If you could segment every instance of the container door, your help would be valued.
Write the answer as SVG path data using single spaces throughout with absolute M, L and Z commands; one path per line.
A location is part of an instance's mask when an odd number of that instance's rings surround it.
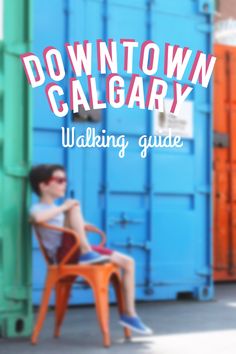
M 138 139 L 142 134 L 152 135 L 155 114 L 146 110 L 122 108 L 113 110 L 108 106 L 106 110 L 94 112 L 89 116 L 68 114 L 64 121 L 65 127 L 75 127 L 76 136 L 86 135 L 86 129 L 90 127 L 95 129 L 95 134 L 102 134 L 118 136 L 124 134 L 129 143 L 124 159 L 118 157 L 119 148 L 102 148 L 80 149 L 75 147 L 68 149 L 62 148 L 60 138 L 62 121 L 51 114 L 46 101 L 44 92 L 35 99 L 35 162 L 45 161 L 63 163 L 67 168 L 69 180 L 67 197 L 79 198 L 86 219 L 107 231 L 107 246 L 134 257 L 136 264 L 136 297 L 140 299 L 162 299 L 175 298 L 180 291 L 198 292 L 199 298 L 208 298 L 210 286 L 210 188 L 210 123 L 211 119 L 210 100 L 205 89 L 195 87 L 193 95 L 189 96 L 186 109 L 187 113 L 188 127 L 182 149 L 152 149 L 145 160 L 140 157 L 141 149 L 138 145 Z M 98 1 L 58 1 L 54 0 L 49 3 L 45 1 L 37 1 L 35 21 L 39 23 L 36 27 L 37 47 L 37 55 L 48 45 L 54 45 L 64 53 L 63 45 L 67 42 L 90 40 L 94 45 L 97 38 L 105 40 L 112 38 L 119 43 L 121 38 L 133 38 L 140 44 L 146 40 L 151 39 L 160 45 L 160 51 L 164 54 L 164 43 L 169 42 L 209 52 L 211 9 L 202 11 L 199 0 L 196 4 L 187 0 L 177 4 L 175 0 L 154 2 L 139 0 L 132 4 L 124 0 Z M 91 291 L 80 283 L 75 286 L 84 289 L 81 297 L 73 291 L 70 303 L 93 302 Z M 105 76 L 97 74 L 96 57 L 94 55 L 95 76 L 97 80 L 97 89 L 100 99 L 105 99 Z M 41 264 L 37 260 L 34 268 L 37 281 L 38 296 L 43 286 Z M 126 89 L 131 79 L 123 70 L 122 52 L 118 64 L 120 76 L 124 76 Z M 66 57 L 68 74 L 63 86 L 69 98 L 68 79 L 73 75 L 68 61 Z M 50 12 L 57 16 L 56 28 L 50 31 Z M 139 56 L 134 56 L 134 72 L 144 76 L 139 69 Z M 175 27 L 181 29 L 181 33 L 177 31 L 173 33 L 169 25 L 170 21 L 175 21 Z M 169 83 L 168 99 L 173 99 L 173 85 Z M 159 70 L 163 73 L 163 58 L 161 56 Z M 144 83 L 146 92 L 149 79 L 145 78 Z M 87 87 L 86 79 L 82 78 L 82 84 Z M 201 288 L 205 288 L 205 296 L 201 295 Z M 39 253 L 35 247 L 36 258 Z M 188 31 L 182 30 L 188 25 Z
M 153 119 L 154 129 L 168 128 L 172 128 L 172 134 L 181 136 L 184 144 L 182 148 L 152 149 L 151 158 L 151 198 L 150 202 L 151 210 L 151 244 L 152 244 L 150 281 L 153 285 L 160 286 L 157 297 L 166 296 L 166 290 L 164 286 L 168 286 L 170 298 L 191 289 L 191 284 L 198 284 L 198 298 L 211 298 L 211 281 L 210 256 L 211 250 L 210 229 L 211 185 L 210 167 L 211 159 L 211 107 L 209 93 L 197 84 L 183 105 L 178 119 L 174 119 L 167 114 L 162 115 L 154 113 Z M 189 63 L 193 63 L 194 55 L 200 48 L 204 52 L 211 51 L 209 33 L 209 16 L 210 6 L 209 1 L 205 4 L 208 10 L 204 13 L 203 3 L 198 1 L 199 16 L 189 16 L 193 9 L 193 3 L 188 1 L 177 2 L 173 0 L 167 2 L 161 1 L 153 3 L 151 11 L 151 39 L 159 45 L 161 54 L 165 52 L 165 43 L 177 44 L 181 47 L 188 47 L 194 50 Z M 173 98 L 173 83 L 168 81 L 168 94 L 165 107 L 170 107 L 170 103 Z M 189 71 L 186 71 L 181 82 L 183 84 L 188 82 Z M 181 29 L 181 36 L 178 30 L 174 31 L 170 24 L 173 20 L 175 28 Z M 159 67 L 163 73 L 164 61 L 162 56 Z M 182 283 L 188 284 L 183 290 Z M 200 288 L 204 289 L 202 297 Z
M 236 225 L 235 221 L 236 211 L 236 144 L 235 140 L 236 130 L 236 94 L 235 90 L 236 84 L 236 48 L 232 47 L 227 53 L 228 63 L 227 77 L 228 95 L 228 112 L 230 121 L 229 125 L 230 129 L 230 188 L 231 217 L 230 224 L 230 250 L 229 248 L 230 257 L 229 272 L 232 277 L 236 278 Z
M 218 60 L 216 65 L 214 93 L 215 100 L 214 103 L 214 119 L 215 147 L 214 151 L 215 185 L 215 194 L 214 215 L 215 219 L 214 232 L 214 240 L 215 280 L 231 280 L 236 279 L 235 265 L 236 239 L 236 234 L 234 218 L 235 212 L 235 185 L 236 181 L 235 164 L 236 160 L 235 135 L 236 131 L 235 120 L 235 92 L 234 88 L 236 83 L 236 71 L 235 62 L 236 64 L 235 48 L 223 45 L 216 45 L 215 50 Z
M 217 60 L 215 68 L 214 85 L 214 149 L 214 230 L 214 276 L 216 280 L 220 279 L 228 273 L 229 255 L 229 236 L 230 216 L 229 193 L 229 167 L 228 163 L 229 155 L 229 122 L 226 115 L 225 102 L 227 101 L 226 78 L 226 60 L 224 47 L 215 45 L 215 55 L 217 56 Z

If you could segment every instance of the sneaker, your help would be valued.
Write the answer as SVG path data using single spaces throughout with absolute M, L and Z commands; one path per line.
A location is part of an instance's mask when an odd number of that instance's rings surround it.
M 121 315 L 120 318 L 119 324 L 132 330 L 138 333 L 142 334 L 149 335 L 153 333 L 153 331 L 143 323 L 142 323 L 141 319 L 137 316 L 134 317 L 125 315 Z
M 100 263 L 104 263 L 109 261 L 110 259 L 110 257 L 105 255 L 101 255 L 98 253 L 94 251 L 91 251 L 81 255 L 79 259 L 79 264 L 87 264 Z

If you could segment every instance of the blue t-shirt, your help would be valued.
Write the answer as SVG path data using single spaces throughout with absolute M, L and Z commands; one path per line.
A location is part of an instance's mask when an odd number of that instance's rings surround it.
M 61 244 L 62 238 L 62 232 L 53 230 L 45 229 L 47 228 L 38 227 L 38 231 L 40 232 L 42 244 L 46 249 L 49 255 L 54 258 L 56 254 L 58 248 Z M 55 203 L 51 204 L 41 203 L 43 202 L 39 202 L 37 203 L 32 205 L 30 209 L 30 214 L 31 216 L 34 212 L 43 211 L 53 208 L 57 206 Z M 48 224 L 54 225 L 58 227 L 63 227 L 64 225 L 65 214 L 62 212 L 45 222 Z

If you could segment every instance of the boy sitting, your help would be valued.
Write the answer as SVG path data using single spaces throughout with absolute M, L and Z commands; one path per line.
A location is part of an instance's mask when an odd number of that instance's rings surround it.
M 37 223 L 44 222 L 60 227 L 67 227 L 74 230 L 79 235 L 80 241 L 80 251 L 79 264 L 101 263 L 106 261 L 110 261 L 118 265 L 123 271 L 123 278 L 126 313 L 121 315 L 119 323 L 123 326 L 130 328 L 132 330 L 142 334 L 151 334 L 152 330 L 146 326 L 136 314 L 135 305 L 135 277 L 134 279 L 135 265 L 134 260 L 130 257 L 122 253 L 105 248 L 92 246 L 88 242 L 85 231 L 85 225 L 80 206 L 78 201 L 74 199 L 67 199 L 62 205 L 58 206 L 55 204 L 55 200 L 65 196 L 67 182 L 65 168 L 60 165 L 42 164 L 33 167 L 30 172 L 29 177 L 32 189 L 40 197 L 39 202 L 31 206 L 30 211 L 31 220 Z M 41 233 L 42 237 L 42 242 L 47 252 L 49 257 L 53 262 L 57 262 L 57 253 L 62 241 L 62 234 L 52 230 L 43 229 Z

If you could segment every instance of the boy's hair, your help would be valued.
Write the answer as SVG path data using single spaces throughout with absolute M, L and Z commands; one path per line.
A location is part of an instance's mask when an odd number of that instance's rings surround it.
M 33 191 L 39 196 L 41 195 L 39 185 L 42 182 L 47 182 L 52 176 L 54 172 L 54 171 L 59 170 L 65 171 L 65 169 L 62 165 L 56 164 L 41 164 L 32 167 L 29 173 L 29 180 Z

